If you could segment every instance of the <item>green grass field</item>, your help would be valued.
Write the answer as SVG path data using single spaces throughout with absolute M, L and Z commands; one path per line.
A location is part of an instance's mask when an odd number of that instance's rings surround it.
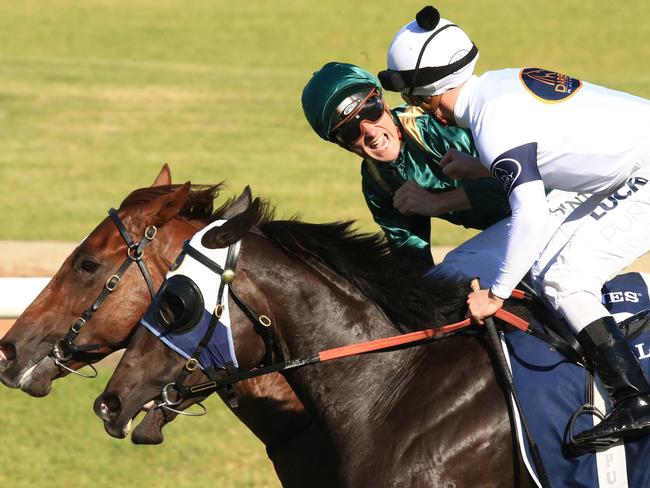
M 336 0 L 319 2 L 252 0 L 245 2 L 195 0 L 188 2 L 165 0 L 3 0 L 0 9 L 0 239 L 80 240 L 132 189 L 150 184 L 163 162 L 169 162 L 176 180 L 209 183 L 226 180 L 233 194 L 249 183 L 255 192 L 270 198 L 282 216 L 301 213 L 306 220 L 319 222 L 355 218 L 363 230 L 375 230 L 359 190 L 359 158 L 319 139 L 305 122 L 300 105 L 301 90 L 313 71 L 332 59 L 357 63 L 375 72 L 385 67 L 385 51 L 394 33 L 425 4 L 411 0 L 359 2 Z M 180 419 L 168 428 L 163 446 L 144 447 L 108 438 L 91 410 L 92 400 L 102 389 L 107 372 L 95 382 L 69 378 L 57 383 L 50 398 L 35 400 L 15 391 L 0 388 L 0 483 L 4 486 L 190 486 L 265 487 L 278 486 L 262 447 L 215 398 L 210 401 L 211 413 L 202 419 Z M 463 26 L 482 51 L 477 72 L 500 67 L 537 66 L 558 70 L 579 78 L 650 97 L 650 45 L 647 41 L 649 5 L 644 0 L 573 2 L 552 2 L 548 0 L 446 0 L 436 2 L 442 13 Z M 455 244 L 472 233 L 437 223 L 432 231 L 434 244 Z M 610 119 L 603 112 L 603 124 L 625 123 Z
M 275 488 L 280 486 L 261 443 L 247 431 L 217 397 L 211 398 L 206 402 L 209 412 L 207 416 L 196 418 L 179 418 L 165 428 L 165 442 L 157 446 L 135 446 L 127 439 L 121 440 L 110 438 L 104 432 L 101 421 L 92 413 L 92 401 L 103 389 L 110 372 L 104 368 L 99 378 L 93 380 L 71 377 L 55 383 L 51 395 L 42 399 L 29 398 L 22 392 L 0 388 L 0 485 L 16 487 L 140 487 L 148 486 L 171 487 Z
M 26 0 L 0 3 L 0 179 L 4 190 L 0 193 L 1 239 L 80 239 L 133 188 L 149 184 L 164 161 L 170 163 L 177 181 L 212 182 L 226 179 L 233 194 L 249 183 L 255 192 L 271 198 L 283 216 L 301 212 L 305 220 L 324 221 L 353 218 L 366 230 L 375 230 L 359 191 L 359 158 L 319 139 L 305 122 L 299 102 L 301 90 L 311 73 L 330 59 L 357 63 L 375 72 L 384 67 L 386 49 L 394 33 L 422 6 L 422 2 L 266 1 L 233 2 L 196 0 L 191 2 L 163 0 Z M 527 1 L 467 0 L 461 4 L 447 0 L 436 5 L 468 31 L 482 51 L 478 71 L 499 67 L 534 65 L 560 70 L 585 79 L 650 97 L 649 46 L 646 41 L 648 5 L 641 0 L 631 0 L 620 5 L 602 0 L 576 4 L 537 0 Z M 469 233 L 443 224 L 434 226 L 433 243 L 453 245 Z

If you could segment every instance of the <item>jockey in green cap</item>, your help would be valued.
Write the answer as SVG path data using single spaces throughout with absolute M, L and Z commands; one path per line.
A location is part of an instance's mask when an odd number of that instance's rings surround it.
M 425 264 L 431 264 L 430 241 L 430 217 L 437 217 L 468 228 L 483 229 L 508 216 L 510 211 L 506 195 L 502 188 L 491 178 L 457 181 L 446 176 L 439 165 L 440 159 L 449 151 L 458 151 L 459 157 L 476 158 L 477 152 L 469 131 L 455 127 L 447 127 L 419 109 L 405 106 L 390 110 L 382 96 L 381 84 L 371 73 L 355 65 L 330 61 L 314 74 L 302 92 L 302 107 L 308 122 L 319 136 L 361 156 L 362 191 L 374 219 L 383 230 L 393 250 L 420 260 Z

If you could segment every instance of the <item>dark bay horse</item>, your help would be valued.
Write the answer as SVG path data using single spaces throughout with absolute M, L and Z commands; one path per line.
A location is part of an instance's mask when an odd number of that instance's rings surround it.
M 66 260 L 46 288 L 25 311 L 0 341 L 0 381 L 9 387 L 20 388 L 32 396 L 43 396 L 49 393 L 53 381 L 66 375 L 67 371 L 57 367 L 51 356 L 53 346 L 64 337 L 75 320 L 96 298 L 111 275 L 120 265 L 126 253 L 126 245 L 113 221 L 106 217 Z M 321 486 L 337 486 L 332 474 L 332 452 L 326 440 L 282 376 L 277 374 L 242 382 L 235 387 L 240 406 L 234 412 L 266 446 L 279 478 L 286 487 Z M 133 239 L 139 239 L 149 225 L 157 225 L 156 237 L 146 246 L 144 258 L 156 289 L 185 240 L 213 220 L 237 212 L 241 201 L 251 203 L 250 190 L 245 191 L 239 199 L 228 202 L 219 209 L 213 211 L 213 201 L 220 185 L 208 186 L 172 185 L 169 168 L 165 165 L 151 187 L 135 190 L 121 204 L 118 214 Z M 85 354 L 75 355 L 65 365 L 73 370 L 101 359 L 116 349 L 125 346 L 150 301 L 147 285 L 137 266 L 132 264 L 125 272 L 118 286 L 104 301 L 76 338 L 75 344 L 102 344 L 106 346 Z M 162 427 L 176 416 L 172 412 L 159 409 L 149 411 L 132 436 L 133 442 L 150 444 L 162 442 Z
M 495 377 L 488 349 L 481 334 L 457 334 L 421 347 L 351 357 L 293 370 L 284 374 L 298 395 L 325 428 L 336 450 L 342 487 L 504 487 L 527 486 L 530 482 L 514 450 L 505 394 Z M 249 209 L 205 234 L 201 243 L 208 248 L 226 248 L 241 239 L 241 251 L 233 288 L 249 307 L 270 317 L 276 345 L 275 356 L 281 360 L 310 356 L 320 350 L 389 336 L 424 326 L 438 326 L 463 319 L 468 286 L 422 280 L 421 270 L 392 257 L 380 237 L 352 234 L 348 224 L 312 224 L 264 219 L 257 199 Z M 166 346 L 144 327 L 139 327 L 102 395 L 95 402 L 95 412 L 103 419 L 107 433 L 120 438 L 125 427 L 144 405 L 159 397 L 163 386 L 176 380 L 186 360 Z M 249 323 L 237 316 L 236 309 L 231 309 L 232 335 L 240 370 L 254 369 L 267 355 L 267 346 Z M 187 385 L 202 382 L 206 378 L 198 367 L 186 379 Z

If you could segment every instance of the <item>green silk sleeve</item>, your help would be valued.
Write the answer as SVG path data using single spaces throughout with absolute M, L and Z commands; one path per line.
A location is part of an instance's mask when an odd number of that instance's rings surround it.
M 433 262 L 430 249 L 430 217 L 415 215 L 404 215 L 398 212 L 393 206 L 391 194 L 386 192 L 370 175 L 364 162 L 362 166 L 362 187 L 365 200 L 375 222 L 381 227 L 384 232 L 392 252 L 402 255 L 406 258 L 419 260 L 424 266 L 430 266 Z
M 443 217 L 452 222 L 469 228 L 484 229 L 509 215 L 510 209 L 506 194 L 500 184 L 494 178 L 487 177 L 474 180 L 463 180 L 455 183 L 460 187 L 464 189 L 471 206 L 469 210 L 453 212 L 453 217 Z M 453 148 L 478 158 L 478 154 L 470 132 L 456 127 L 444 126 L 436 122 L 433 117 L 419 117 L 418 126 L 429 153 L 433 156 L 429 164 L 437 166 L 439 161 L 449 149 Z
M 478 158 L 478 154 L 472 138 L 470 132 L 455 126 L 444 126 L 436 121 L 433 117 L 428 116 L 418 117 L 417 124 L 432 159 L 437 164 L 447 152 L 447 151 L 452 148 Z

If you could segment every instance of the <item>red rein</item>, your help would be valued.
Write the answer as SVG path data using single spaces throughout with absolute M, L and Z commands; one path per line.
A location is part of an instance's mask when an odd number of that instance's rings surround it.
M 366 342 L 362 343 L 349 345 L 322 351 L 318 355 L 320 361 L 326 361 L 343 357 L 381 350 L 406 344 L 412 343 L 439 336 L 467 327 L 471 325 L 470 318 L 465 320 L 434 329 L 430 329 Z M 526 321 L 515 315 L 501 308 L 494 316 L 514 327 L 523 331 L 527 330 L 530 324 Z M 527 298 L 525 292 L 518 290 L 514 290 L 511 296 L 514 298 L 523 299 Z

